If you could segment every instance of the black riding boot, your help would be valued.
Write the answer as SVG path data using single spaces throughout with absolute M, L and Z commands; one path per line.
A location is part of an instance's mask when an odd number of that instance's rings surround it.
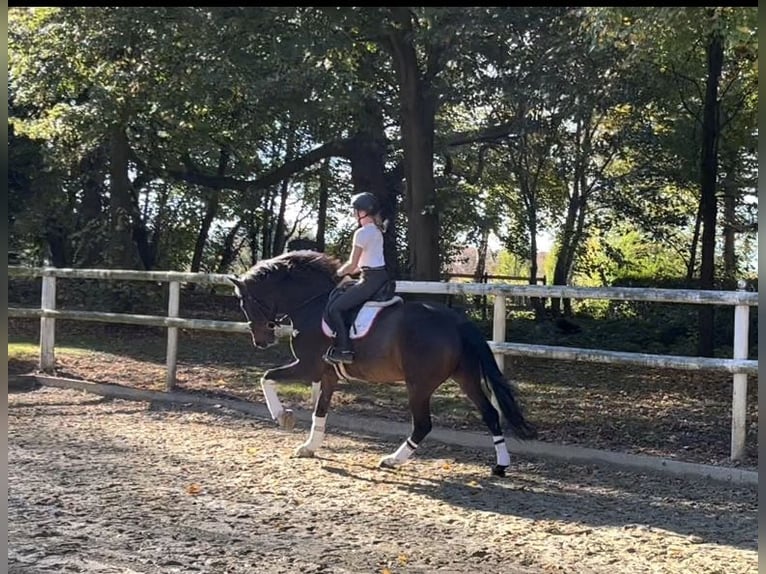
M 353 363 L 354 356 L 351 345 L 348 329 L 343 320 L 338 321 L 335 316 L 336 321 L 334 321 L 336 328 L 335 341 L 334 346 L 330 350 L 325 357 L 327 361 L 337 363 L 344 363 L 348 364 Z

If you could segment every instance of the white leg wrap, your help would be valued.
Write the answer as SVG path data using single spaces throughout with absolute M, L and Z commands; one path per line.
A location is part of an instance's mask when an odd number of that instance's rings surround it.
M 503 436 L 493 436 L 493 441 L 496 452 L 497 460 L 497 465 L 506 467 L 510 465 L 510 455 L 507 449 L 507 445 Z
M 408 438 L 402 443 L 393 456 L 397 462 L 402 463 L 408 460 L 417 447 L 417 445 Z
M 315 451 L 320 447 L 324 437 L 325 429 L 326 417 L 317 417 L 316 415 L 312 415 L 312 425 L 309 437 L 305 445 L 310 451 Z
M 321 389 L 321 382 L 312 382 L 312 386 L 311 401 L 312 409 L 316 408 L 316 405 L 320 395 Z
M 262 379 L 261 384 L 268 408 L 272 418 L 276 421 L 278 416 L 284 411 L 283 407 L 277 395 L 275 382 L 272 380 Z

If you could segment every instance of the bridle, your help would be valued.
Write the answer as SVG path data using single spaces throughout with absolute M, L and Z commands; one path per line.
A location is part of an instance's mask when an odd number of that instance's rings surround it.
M 266 305 L 257 298 L 248 294 L 248 299 L 254 303 L 263 320 L 267 327 L 267 329 L 274 330 L 279 320 L 276 313 L 276 308 L 273 313 Z M 245 308 L 245 312 L 248 319 L 248 327 L 252 329 L 253 325 L 253 321 L 248 315 Z M 268 318 L 270 313 L 272 316 L 271 320 Z

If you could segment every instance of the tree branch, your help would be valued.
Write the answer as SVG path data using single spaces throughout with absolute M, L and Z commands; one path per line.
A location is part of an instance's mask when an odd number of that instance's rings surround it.
M 482 130 L 474 130 L 452 134 L 443 139 L 443 144 L 450 147 L 456 147 L 468 144 L 483 142 L 493 142 L 511 136 L 517 137 L 523 132 L 536 130 L 539 126 L 538 122 L 520 119 L 514 119 L 506 123 L 481 129 Z
M 183 167 L 166 168 L 157 164 L 148 164 L 134 154 L 132 158 L 141 168 L 153 173 L 158 177 L 162 177 L 215 189 L 228 189 L 249 192 L 270 187 L 323 159 L 330 157 L 349 157 L 351 139 L 333 140 L 299 157 L 287 162 L 280 166 L 255 179 L 250 180 L 204 173 L 191 163 L 189 159 L 185 157 Z
M 703 121 L 696 112 L 691 109 L 686 100 L 684 96 L 681 88 L 679 86 L 679 98 L 683 108 L 688 112 L 697 123 L 701 126 L 703 125 Z
M 694 85 L 696 89 L 701 102 L 705 102 L 705 97 L 699 84 L 696 80 L 677 71 L 671 63 L 671 73 L 677 78 L 681 78 Z M 679 82 L 677 82 L 681 103 L 685 110 L 701 125 L 703 123 L 699 115 L 691 110 L 683 94 L 683 89 Z
M 726 114 L 726 119 L 720 124 L 719 131 L 723 131 L 726 126 L 735 118 L 744 106 L 747 99 L 747 94 L 742 94 L 742 95 L 737 103 L 729 114 Z
M 737 63 L 734 71 L 728 71 L 731 75 L 731 79 L 724 88 L 724 89 L 719 92 L 719 99 L 722 100 L 728 92 L 734 83 L 739 77 L 739 72 L 742 67 L 740 63 Z

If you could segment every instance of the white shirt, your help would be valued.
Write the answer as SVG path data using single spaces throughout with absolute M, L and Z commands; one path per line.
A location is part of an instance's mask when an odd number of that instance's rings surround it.
M 358 246 L 363 250 L 358 263 L 358 267 L 383 267 L 385 263 L 383 245 L 383 236 L 379 228 L 373 223 L 368 223 L 354 231 L 353 245 Z

